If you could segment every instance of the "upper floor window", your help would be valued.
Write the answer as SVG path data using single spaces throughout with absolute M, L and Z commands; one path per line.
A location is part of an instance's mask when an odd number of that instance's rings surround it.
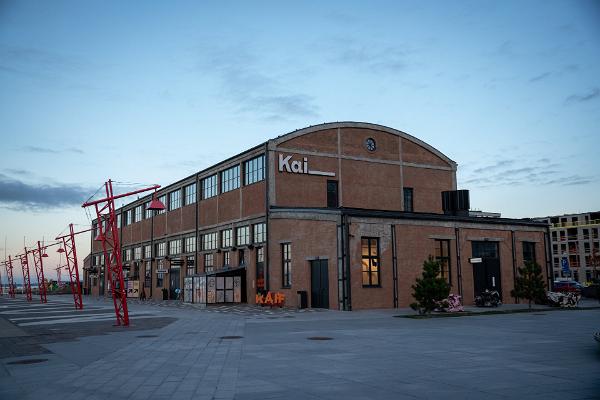
M 123 222 L 123 226 L 126 226 L 132 224 L 133 212 L 134 211 L 130 209 L 125 212 L 125 218 Z
M 223 254 L 223 267 L 229 267 L 231 264 L 231 259 L 230 252 L 228 251 L 224 251 Z
M 240 165 L 235 165 L 237 166 L 232 167 L 221 172 L 221 193 L 223 193 L 236 189 L 240 187 Z
M 152 257 L 152 249 L 151 245 L 145 245 L 144 248 L 144 258 L 148 259 Z
M 202 250 L 213 250 L 217 248 L 217 232 L 213 232 L 211 233 L 203 234 L 202 237 Z
M 135 215 L 133 223 L 134 222 L 138 222 L 142 220 L 142 205 L 140 205 L 135 207 Z
M 253 242 L 256 243 L 262 243 L 266 241 L 266 223 L 259 223 L 253 225 Z
M 184 194 L 185 198 L 184 201 L 185 201 L 184 205 L 188 205 L 192 204 L 196 202 L 196 187 L 197 187 L 196 183 L 194 183 L 184 187 Z
M 221 247 L 225 248 L 233 246 L 232 245 L 232 231 L 231 229 L 228 229 L 221 231 Z
M 524 242 L 522 243 L 523 247 L 523 261 L 526 262 L 536 262 L 535 242 Z
M 414 192 L 413 188 L 403 188 L 404 206 L 404 211 L 408 212 L 412 212 L 414 211 L 413 202 L 413 198 Z
M 186 253 L 195 252 L 196 250 L 196 236 L 189 236 L 184 239 L 184 250 Z
M 249 226 L 242 226 L 244 227 L 240 227 L 236 228 L 236 244 L 239 246 L 247 245 L 248 244 L 250 239 L 249 234 Z
M 205 272 L 210 272 L 213 270 L 214 264 L 214 254 L 212 253 L 206 253 L 208 254 L 204 254 L 204 262 Z
M 149 209 L 151 201 L 147 201 L 144 205 L 145 213 L 145 218 L 147 219 L 152 217 L 153 215 L 154 210 Z
M 165 194 L 163 195 L 158 197 L 158 200 L 163 204 L 167 204 L 167 195 Z M 162 210 L 156 212 L 157 215 L 162 214 L 164 214 L 166 211 L 166 209 L 162 209 Z
M 169 194 L 169 211 L 171 211 L 180 208 L 181 204 L 181 190 L 177 190 L 170 193 Z
M 379 252 L 379 238 L 362 237 L 361 240 L 362 268 L 362 286 L 380 286 L 380 282 L 379 275 L 380 271 Z
M 202 199 L 207 199 L 213 197 L 217 195 L 217 176 L 216 174 L 205 178 L 201 180 L 202 195 Z
M 142 257 L 142 247 L 135 247 L 134 250 L 134 259 L 136 260 L 140 260 Z
M 250 160 L 245 161 L 244 166 L 244 184 L 249 185 L 256 182 L 264 180 L 264 155 L 262 155 L 257 157 Z
M 158 243 L 154 246 L 156 247 L 155 252 L 155 253 L 157 257 L 162 257 L 166 256 L 166 243 L 164 242 L 160 242 L 162 243 Z
M 181 253 L 181 240 L 179 239 L 175 239 L 177 240 L 173 240 L 169 241 L 169 255 L 177 255 Z

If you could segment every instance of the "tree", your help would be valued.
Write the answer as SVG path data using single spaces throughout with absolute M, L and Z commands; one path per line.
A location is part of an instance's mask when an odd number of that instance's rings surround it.
M 515 287 L 511 292 L 511 297 L 527 299 L 529 303 L 529 309 L 531 311 L 532 301 L 536 299 L 544 299 L 546 289 L 542 273 L 542 268 L 536 263 L 527 261 L 524 266 L 518 268 L 518 275 L 515 280 Z
M 421 315 L 430 313 L 438 307 L 437 302 L 447 299 L 450 291 L 450 287 L 445 278 L 440 277 L 440 263 L 431 257 L 423 263 L 423 268 L 422 277 L 416 279 L 416 283 L 412 286 L 413 292 L 412 296 L 417 301 L 409 306 L 420 313 Z

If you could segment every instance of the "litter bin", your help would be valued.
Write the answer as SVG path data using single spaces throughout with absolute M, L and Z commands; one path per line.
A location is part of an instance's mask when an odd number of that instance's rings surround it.
M 307 291 L 297 291 L 298 299 L 298 306 L 300 309 L 304 309 L 308 307 Z

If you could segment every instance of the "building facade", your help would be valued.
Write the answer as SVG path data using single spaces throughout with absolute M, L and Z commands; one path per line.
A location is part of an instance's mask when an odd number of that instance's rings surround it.
M 547 224 L 540 222 L 489 217 L 472 217 L 467 213 L 450 212 L 444 206 L 442 193 L 456 191 L 456 163 L 425 142 L 398 130 L 369 123 L 341 122 L 312 126 L 278 137 L 161 189 L 157 194 L 168 209 L 159 213 L 145 209 L 152 197 L 141 198 L 117 210 L 123 256 L 130 293 L 155 298 L 174 297 L 176 288 L 183 288 L 184 277 L 199 276 L 211 292 L 207 302 L 257 302 L 257 294 L 272 292 L 285 296 L 285 305 L 298 307 L 304 295 L 308 306 L 346 310 L 373 308 L 407 307 L 412 301 L 411 286 L 421 273 L 423 263 L 429 256 L 441 261 L 443 275 L 466 304 L 472 304 L 475 295 L 487 288 L 499 290 L 505 303 L 515 302 L 510 296 L 517 268 L 527 259 L 542 265 L 546 279 L 548 268 Z M 93 232 L 90 264 L 85 280 L 92 295 L 107 295 L 108 291 L 100 246 Z
M 600 212 L 591 212 L 548 217 L 536 219 L 550 225 L 550 231 L 553 279 L 564 278 L 571 278 L 582 283 L 588 282 L 595 278 L 600 278 Z M 564 258 L 568 261 L 568 272 L 563 270 Z

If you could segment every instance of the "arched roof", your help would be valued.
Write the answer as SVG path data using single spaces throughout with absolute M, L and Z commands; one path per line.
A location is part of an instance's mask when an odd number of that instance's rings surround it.
M 409 134 L 393 128 L 377 124 L 363 122 L 344 121 L 340 122 L 334 122 L 315 125 L 300 129 L 294 131 L 277 137 L 271 141 L 276 146 L 282 143 L 300 136 L 328 129 L 347 128 L 358 128 L 375 130 L 384 132 L 401 137 L 420 146 L 434 154 L 452 166 L 456 166 L 456 162 L 455 162 L 440 151 L 427 143 Z

